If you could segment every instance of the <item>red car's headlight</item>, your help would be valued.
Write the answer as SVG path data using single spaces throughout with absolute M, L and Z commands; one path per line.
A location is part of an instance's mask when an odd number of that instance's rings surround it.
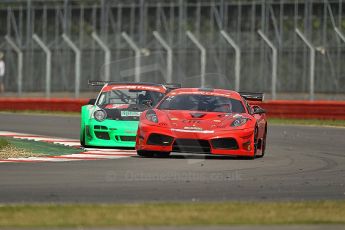
M 238 127 L 243 125 L 246 124 L 249 119 L 247 118 L 241 117 L 236 118 L 231 124 L 231 127 Z
M 146 119 L 152 122 L 157 123 L 158 123 L 158 118 L 156 112 L 153 110 L 148 110 L 146 113 Z

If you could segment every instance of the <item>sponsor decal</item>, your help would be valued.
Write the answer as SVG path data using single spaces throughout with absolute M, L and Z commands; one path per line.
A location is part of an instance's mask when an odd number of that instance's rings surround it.
M 125 89 L 141 90 L 154 91 L 159 92 L 163 92 L 165 91 L 163 87 L 159 86 L 140 85 L 107 85 L 102 91 L 118 90 Z
M 165 99 L 167 101 L 171 101 L 175 96 L 170 96 Z
M 138 117 L 140 116 L 142 112 L 128 111 L 121 111 L 121 116 L 124 117 Z
M 125 130 L 124 132 L 127 134 L 136 134 L 136 131 L 130 130 Z
M 194 126 L 187 126 L 183 128 L 186 130 L 202 130 L 202 128 Z
M 172 127 L 171 131 L 183 132 L 192 133 L 198 133 L 209 134 L 214 133 L 214 130 L 190 130 L 186 129 L 188 130 L 184 129 L 173 129 Z
M 125 109 L 129 107 L 129 104 L 110 104 L 105 107 L 108 109 Z
M 169 95 L 173 95 L 190 94 L 202 95 L 211 96 L 219 96 L 223 97 L 232 98 L 230 97 L 234 94 L 230 92 L 221 93 L 215 92 L 195 91 L 197 92 L 185 92 L 181 91 L 183 92 L 173 92 Z
M 202 122 L 199 120 L 182 120 L 183 123 L 194 124 L 192 125 L 199 124 Z

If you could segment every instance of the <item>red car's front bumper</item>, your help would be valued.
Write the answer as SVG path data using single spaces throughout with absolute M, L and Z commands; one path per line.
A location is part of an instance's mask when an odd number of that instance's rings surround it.
M 254 128 L 226 130 L 227 129 L 205 130 L 195 130 L 173 129 L 165 127 L 141 124 L 138 129 L 136 144 L 136 149 L 139 150 L 166 152 L 190 152 L 223 155 L 252 156 L 254 155 Z

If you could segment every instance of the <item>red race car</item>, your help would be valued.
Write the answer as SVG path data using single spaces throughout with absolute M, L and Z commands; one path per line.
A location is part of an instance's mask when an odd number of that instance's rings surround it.
M 264 156 L 266 146 L 267 124 L 265 110 L 256 105 L 250 106 L 246 100 L 263 101 L 263 93 L 239 93 L 234 91 L 219 89 L 187 88 L 182 88 L 174 90 L 167 94 L 155 108 L 147 110 L 141 114 L 136 140 L 136 146 L 137 154 L 144 157 L 161 156 L 169 156 L 170 152 L 181 152 L 226 155 L 243 156 L 251 158 L 260 157 Z

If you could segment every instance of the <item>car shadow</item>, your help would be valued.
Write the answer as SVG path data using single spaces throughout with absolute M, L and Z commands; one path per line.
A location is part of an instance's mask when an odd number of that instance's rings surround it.
M 153 157 L 148 157 L 132 156 L 133 158 L 137 158 L 156 159 L 164 159 L 171 160 L 178 159 L 197 160 L 250 160 L 251 158 L 240 156 L 230 156 L 220 155 L 194 154 L 177 154 L 173 153 L 173 154 L 167 157 L 165 155 L 164 157 L 157 155 Z
M 141 157 L 136 155 L 130 157 L 134 158 L 138 158 L 157 159 L 172 159 L 170 160 L 177 159 L 200 160 L 251 160 L 253 159 L 248 157 L 242 156 L 222 155 L 215 155 L 199 153 L 173 153 L 167 157 L 165 156 L 156 155 L 153 157 Z M 111 147 L 100 147 L 99 147 L 94 146 L 89 148 L 93 148 L 103 149 L 124 150 L 135 150 L 135 148 L 131 147 L 115 147 L 117 148 Z
M 92 148 L 99 149 L 104 149 L 119 150 L 135 150 L 135 148 L 133 147 L 112 147 L 96 146 L 87 146 L 84 148 L 90 148 L 94 149 Z

